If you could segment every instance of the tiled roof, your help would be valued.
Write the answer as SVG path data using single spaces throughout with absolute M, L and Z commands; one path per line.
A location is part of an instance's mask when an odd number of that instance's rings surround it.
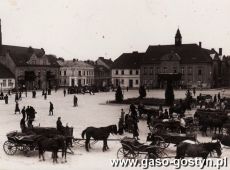
M 143 57 L 145 53 L 142 53 L 135 52 L 131 53 L 124 53 L 119 57 L 115 60 L 112 66 L 113 69 L 140 69 L 141 62 L 142 58 Z
M 37 49 L 29 47 L 12 46 L 10 45 L 2 45 L 2 52 L 1 50 L 2 55 L 4 55 L 8 52 L 16 65 L 19 66 L 25 66 L 29 64 L 25 63 L 29 60 L 33 52 L 35 53 L 37 57 L 42 57 L 44 55 L 44 51 L 41 49 Z M 52 55 L 47 55 L 48 59 L 52 66 L 58 66 L 58 63 L 56 61 L 56 57 Z
M 201 48 L 196 44 L 183 44 L 179 46 L 171 45 L 165 45 L 149 46 L 146 52 L 146 54 L 143 60 L 143 64 L 155 63 L 159 63 L 162 57 L 173 52 L 179 55 L 181 60 L 180 61 L 181 64 L 203 63 L 208 63 L 212 62 L 212 58 L 210 56 L 209 52 L 205 49 Z
M 3 78 L 14 78 L 15 77 L 11 71 L 6 67 L 4 65 L 0 64 L 0 79 Z

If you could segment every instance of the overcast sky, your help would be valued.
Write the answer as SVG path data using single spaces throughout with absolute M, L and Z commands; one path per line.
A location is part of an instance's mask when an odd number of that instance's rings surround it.
M 230 54 L 230 0 L 0 0 L 0 16 L 2 23 L 3 44 L 40 48 L 44 48 L 46 53 L 50 53 L 66 59 L 78 58 L 83 60 L 88 59 L 95 59 L 100 56 L 115 59 L 124 52 L 138 51 L 143 52 L 147 49 L 148 45 L 169 44 L 174 43 L 174 38 L 177 28 L 180 28 L 183 38 L 183 43 L 197 43 L 202 40 L 202 46 L 206 48 L 213 48 L 217 49 L 222 46 L 224 54 Z

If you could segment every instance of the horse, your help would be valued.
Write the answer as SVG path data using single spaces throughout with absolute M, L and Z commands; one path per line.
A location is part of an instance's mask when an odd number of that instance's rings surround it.
M 63 150 L 62 151 L 62 159 L 65 158 L 65 162 L 67 162 L 66 158 L 67 148 L 66 141 L 66 137 L 61 135 L 57 135 L 53 136 L 53 135 L 49 137 L 51 138 L 44 136 L 40 136 L 36 141 L 38 146 L 39 156 L 39 160 L 42 156 L 42 160 L 45 161 L 44 155 L 45 151 L 49 151 L 52 152 L 53 163 L 58 162 L 57 160 L 58 156 L 57 154 L 59 149 Z
M 221 144 L 226 146 L 230 147 L 230 135 L 216 134 L 212 137 L 212 140 L 217 140 L 221 142 Z
M 188 157 L 202 157 L 203 159 L 207 159 L 208 155 L 214 151 L 216 151 L 218 156 L 219 157 L 220 157 L 222 153 L 221 150 L 221 146 L 220 142 L 213 143 L 209 142 L 211 143 L 192 144 L 184 142 L 181 142 L 177 147 L 176 153 L 176 157 L 174 158 L 178 159 L 183 158 L 187 156 Z
M 90 138 L 92 137 L 96 140 L 103 140 L 103 149 L 102 147 L 103 152 L 107 150 L 108 148 L 109 150 L 109 148 L 107 144 L 107 140 L 111 132 L 111 134 L 117 134 L 117 126 L 115 125 L 109 125 L 111 126 L 97 128 L 93 127 L 88 127 L 84 130 L 83 130 L 81 135 L 84 140 L 84 136 L 86 135 L 85 147 L 86 151 L 89 151 L 90 145 L 89 146 Z

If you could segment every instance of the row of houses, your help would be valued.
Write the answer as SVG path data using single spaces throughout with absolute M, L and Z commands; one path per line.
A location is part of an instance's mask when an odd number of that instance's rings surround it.
M 41 89 L 50 88 L 55 86 L 68 87 L 66 86 L 92 85 L 100 87 L 111 86 L 109 85 L 133 88 L 138 88 L 141 84 L 149 88 L 163 88 L 166 84 L 165 79 L 161 79 L 165 75 L 170 75 L 175 74 L 179 75 L 180 79 L 174 82 L 175 86 L 182 87 L 200 87 L 207 88 L 229 86 L 230 82 L 229 76 L 230 74 L 230 57 L 223 56 L 221 47 L 218 52 L 213 49 L 207 49 L 202 47 L 202 43 L 196 44 L 183 44 L 180 30 L 178 29 L 175 36 L 175 43 L 170 45 L 150 45 L 145 52 L 139 52 L 135 51 L 131 53 L 124 53 L 117 58 L 114 62 L 110 59 L 100 57 L 95 61 L 88 60 L 86 61 L 81 61 L 77 59 L 69 60 L 65 60 L 62 58 L 47 54 L 43 48 L 39 49 L 28 47 L 22 47 L 2 44 L 1 23 L 0 21 L 0 80 L 1 90 L 15 88 L 20 88 L 25 87 L 30 90 L 34 88 Z
M 182 37 L 179 29 L 178 29 L 175 36 L 175 43 L 170 45 L 151 45 L 147 48 L 146 52 L 141 53 L 136 51 L 131 53 L 124 53 L 114 61 L 112 72 L 112 83 L 116 86 L 128 87 L 133 88 L 139 87 L 140 85 L 144 85 L 149 88 L 161 88 L 165 87 L 166 83 L 165 79 L 161 79 L 165 75 L 171 75 L 173 74 L 180 75 L 180 79 L 174 82 L 175 86 L 184 88 L 193 87 L 209 88 L 226 86 L 230 86 L 230 81 L 229 77 L 230 73 L 230 57 L 223 56 L 221 47 L 218 52 L 213 49 L 207 49 L 202 47 L 202 43 L 196 44 L 182 44 Z

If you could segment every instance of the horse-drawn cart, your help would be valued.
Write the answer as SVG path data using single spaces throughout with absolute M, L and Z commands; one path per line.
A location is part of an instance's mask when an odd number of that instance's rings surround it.
M 73 155 L 73 152 L 70 147 L 72 145 L 73 135 L 73 129 L 72 127 L 66 128 L 64 129 L 63 133 L 59 132 L 56 128 L 48 127 L 33 127 L 35 128 L 28 129 L 23 133 L 15 131 L 11 132 L 6 135 L 7 137 L 7 141 L 4 142 L 3 147 L 4 150 L 7 155 L 14 155 L 17 151 L 21 151 L 25 153 L 32 151 L 38 150 L 37 141 L 38 138 L 42 136 L 44 136 L 48 138 L 53 138 L 58 135 L 63 135 L 66 139 L 67 145 L 67 149 L 70 151 L 67 153 L 72 153 Z
M 124 137 L 121 141 L 122 147 L 118 149 L 117 154 L 117 158 L 120 159 L 135 159 L 141 156 L 142 155 L 144 155 L 145 159 L 151 158 L 151 159 L 167 157 L 167 154 L 164 152 L 164 148 L 159 147 L 161 146 L 154 145 L 150 145 L 139 143 L 136 139 L 132 138 Z

